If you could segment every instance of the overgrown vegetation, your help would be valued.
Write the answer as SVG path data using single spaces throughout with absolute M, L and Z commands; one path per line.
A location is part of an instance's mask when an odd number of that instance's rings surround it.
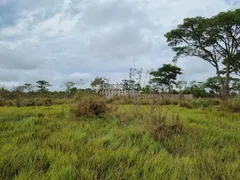
M 96 95 L 92 94 L 88 95 L 84 94 L 85 95 L 79 94 L 78 94 L 76 98 L 76 104 L 73 108 L 72 111 L 74 112 L 75 116 L 80 117 L 82 116 L 91 117 L 95 116 L 100 117 L 105 114 L 105 113 L 110 112 L 111 108 L 107 106 L 107 101 L 106 97 Z
M 223 103 L 221 107 L 222 107 L 223 110 L 226 110 L 232 112 L 240 112 L 240 96 L 236 96 L 236 97 L 229 99 L 225 102 Z
M 80 116 L 77 121 L 73 121 L 71 109 L 69 104 L 34 107 L 0 107 L 0 179 L 157 179 L 239 179 L 240 175 L 240 157 L 238 152 L 240 147 L 239 140 L 240 136 L 239 125 L 240 114 L 223 111 L 185 108 L 174 105 L 165 106 L 157 104 L 141 105 L 135 97 L 134 103 L 125 105 L 113 105 L 118 107 L 117 111 L 105 113 L 105 118 L 100 119 L 96 116 L 87 118 Z M 79 99 L 86 103 L 104 102 L 104 109 L 106 101 L 96 96 L 85 96 Z M 107 101 L 108 105 L 113 102 Z

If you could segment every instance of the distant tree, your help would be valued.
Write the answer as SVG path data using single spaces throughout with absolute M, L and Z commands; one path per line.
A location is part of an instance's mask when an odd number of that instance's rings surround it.
M 222 98 L 227 98 L 229 93 L 229 85 L 232 72 L 238 74 L 240 69 L 240 63 L 239 59 L 240 53 L 240 9 L 236 9 L 235 11 L 222 12 L 215 16 L 210 18 L 199 17 L 191 18 L 185 18 L 183 24 L 178 25 L 178 27 L 167 33 L 165 36 L 167 39 L 168 44 L 176 53 L 174 60 L 175 61 L 180 57 L 187 56 L 191 56 L 198 57 L 210 63 L 214 68 L 215 66 L 217 76 L 221 85 L 221 94 Z M 224 78 L 222 78 L 220 66 L 222 63 L 224 67 Z
M 134 90 L 139 91 L 141 91 L 142 87 L 141 87 L 140 83 L 136 83 L 134 86 Z
M 77 87 L 72 87 L 71 89 L 70 87 L 70 92 L 71 94 L 75 94 L 78 90 Z
M 34 86 L 31 84 L 28 83 L 24 84 L 25 88 L 28 92 L 29 93 L 33 91 Z
M 182 92 L 183 88 L 184 90 L 187 85 L 187 81 L 179 80 L 181 81 L 177 81 L 176 85 L 176 89 L 177 88 L 179 92 Z
M 73 82 L 69 81 L 63 84 L 66 86 L 66 92 L 69 93 L 70 93 L 70 89 L 76 84 Z
M 51 85 L 50 83 L 44 80 L 40 80 L 36 82 L 37 84 L 37 86 L 35 87 L 39 88 L 38 92 L 43 93 L 48 91 L 48 87 L 52 86 Z
M 183 92 L 185 93 L 183 94 L 191 94 L 195 97 L 197 98 L 200 97 L 210 97 L 211 95 L 206 91 L 204 87 L 204 83 L 202 82 L 191 81 L 188 86 L 187 85 Z
M 209 89 L 210 90 L 209 93 L 213 95 L 220 95 L 221 85 L 221 84 L 218 77 L 211 77 L 207 79 L 207 80 L 203 85 L 203 86 L 205 89 Z
M 127 91 L 134 90 L 135 85 L 135 81 L 133 80 L 124 79 L 123 81 L 122 79 L 122 86 L 123 90 Z
M 129 71 L 129 80 L 134 81 L 136 81 L 134 82 L 140 84 L 141 82 L 143 69 L 142 68 L 140 69 L 134 68 L 130 68 Z
M 94 90 L 95 89 L 99 90 L 104 89 L 104 88 L 108 82 L 109 80 L 107 78 L 103 77 L 97 77 L 91 82 L 91 86 Z
M 122 80 L 121 87 L 124 89 L 122 90 L 129 91 L 133 91 L 131 90 L 140 91 L 141 89 L 141 82 L 143 69 L 131 68 L 129 70 L 129 77 Z
M 142 87 L 142 92 L 145 94 L 150 94 L 151 93 L 151 89 L 150 85 L 146 85 L 145 87 Z
M 15 89 L 15 91 L 19 91 L 17 92 L 22 93 L 25 91 L 26 87 L 24 85 L 22 86 L 17 86 Z
M 150 84 L 154 84 L 154 88 L 155 87 L 159 89 L 160 87 L 163 92 L 165 88 L 165 86 L 168 90 L 168 92 L 170 92 L 173 84 L 176 85 L 176 83 L 177 75 L 181 75 L 182 73 L 182 69 L 174 65 L 168 64 L 163 64 L 163 66 L 156 71 L 154 71 L 150 72 L 150 75 L 154 77 L 152 78 L 151 78 L 149 82 Z

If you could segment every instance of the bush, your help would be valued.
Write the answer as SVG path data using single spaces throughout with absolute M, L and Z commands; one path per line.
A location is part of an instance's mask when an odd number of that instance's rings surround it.
M 45 100 L 44 98 L 44 103 L 42 103 L 46 106 L 51 106 L 53 104 L 53 100 L 50 98 L 46 98 Z
M 209 105 L 208 101 L 207 101 L 203 99 L 196 99 L 192 100 L 192 103 L 195 108 L 205 108 L 209 107 Z
M 217 98 L 209 98 L 211 99 L 206 99 L 206 100 L 209 105 L 221 105 L 222 104 L 222 100 Z
M 169 111 L 163 112 L 161 109 L 154 106 L 145 117 L 145 126 L 146 130 L 150 133 L 150 135 L 154 137 L 155 140 L 159 140 L 163 138 L 167 138 L 175 134 L 179 134 L 184 132 L 184 127 L 180 121 L 179 114 L 174 112 L 172 108 L 172 119 L 169 119 L 168 112 Z M 171 122 L 168 121 L 172 120 L 171 121 Z
M 77 103 L 75 107 L 74 106 L 73 111 L 75 115 L 75 116 L 79 117 L 84 116 L 91 117 L 93 116 L 102 117 L 103 114 L 110 111 L 110 108 L 107 107 L 107 100 L 105 97 L 94 95 L 81 95 L 76 98 Z
M 240 95 L 239 95 L 235 97 L 226 101 L 227 102 L 223 102 L 221 106 L 221 109 L 233 112 L 240 112 Z
M 192 103 L 186 100 L 180 100 L 179 103 L 180 107 L 183 107 L 191 109 L 194 108 L 193 104 L 190 104 Z
M 37 104 L 35 99 L 25 99 L 23 103 L 25 107 L 26 106 L 36 106 L 36 104 Z
M 109 103 L 118 104 L 124 105 L 129 104 L 133 104 L 134 102 L 134 100 L 132 96 L 130 95 L 126 96 L 115 96 L 109 99 L 108 101 Z
M 5 99 L 0 97 L 0 106 L 5 106 L 6 104 L 6 100 Z
M 38 98 L 36 99 L 33 98 L 29 99 L 25 99 L 23 102 L 23 106 L 51 106 L 53 104 L 53 100 L 50 98 Z
M 15 106 L 15 102 L 13 100 L 10 100 L 6 101 L 6 106 Z

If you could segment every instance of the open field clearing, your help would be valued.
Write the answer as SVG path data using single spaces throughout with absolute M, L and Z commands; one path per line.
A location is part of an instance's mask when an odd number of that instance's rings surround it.
M 142 119 L 132 116 L 135 107 L 132 105 L 120 105 L 117 111 L 110 114 L 103 118 L 92 117 L 92 118 L 74 117 L 70 111 L 69 105 L 54 105 L 49 107 L 0 107 L 0 179 L 119 179 L 240 179 L 240 114 L 227 112 L 204 109 L 191 109 L 175 107 L 179 112 L 184 131 L 156 140 L 146 128 Z M 124 112 L 124 121 L 120 121 L 121 112 Z M 142 110 L 148 111 L 150 109 L 146 106 L 141 106 Z M 164 106 L 164 109 L 172 109 L 172 106 Z

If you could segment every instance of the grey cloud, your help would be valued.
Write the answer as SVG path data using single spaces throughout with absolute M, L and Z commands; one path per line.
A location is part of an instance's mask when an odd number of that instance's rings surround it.
M 61 89 L 64 82 L 69 81 L 74 81 L 81 87 L 80 79 L 83 78 L 88 84 L 96 75 L 111 77 L 111 82 L 117 82 L 126 76 L 130 67 L 135 68 L 143 68 L 146 70 L 159 67 L 164 63 L 171 63 L 174 54 L 165 42 L 164 33 L 177 26 L 184 18 L 198 15 L 209 16 L 232 8 L 233 6 L 223 0 L 179 0 L 172 1 L 146 0 L 125 0 L 121 1 L 113 0 L 44 0 L 40 1 L 24 0 L 19 1 L 15 0 L 9 0 L 7 4 L 0 5 L 0 55 L 1 73 L 0 84 L 8 82 L 23 83 L 27 82 L 34 83 L 40 79 L 44 79 L 48 81 L 57 88 Z M 178 65 L 184 69 L 185 73 L 185 77 L 188 81 L 195 79 L 199 80 L 206 79 L 206 77 L 214 75 L 214 68 L 202 61 L 189 58 L 179 60 Z
M 99 35 L 97 35 L 91 38 L 90 43 L 87 47 L 92 50 L 96 55 L 96 59 L 98 55 L 99 56 L 104 58 L 108 57 L 110 61 L 112 59 L 110 58 L 122 59 L 123 61 L 126 57 L 139 56 L 149 51 L 151 44 L 144 42 L 143 37 L 144 36 L 137 28 L 129 26 L 125 26 L 125 27 L 117 29 L 116 31 L 109 32 L 105 34 Z
M 34 54 L 27 54 L 27 53 L 23 51 L 10 50 L 6 50 L 4 51 L 0 51 L 0 60 L 1 68 L 16 70 L 17 69 L 24 70 L 40 68 L 45 63 L 44 60 L 41 59 L 41 57 L 34 56 Z
M 134 10 L 131 5 L 124 1 L 125 0 L 121 1 L 113 0 L 115 1 L 110 1 L 105 3 L 100 1 L 93 3 L 86 8 L 85 13 L 83 18 L 83 22 L 86 24 L 94 26 L 105 26 L 110 24 L 111 25 L 116 25 L 120 22 L 126 21 L 124 22 L 126 23 L 132 19 L 137 17 L 134 17 Z

